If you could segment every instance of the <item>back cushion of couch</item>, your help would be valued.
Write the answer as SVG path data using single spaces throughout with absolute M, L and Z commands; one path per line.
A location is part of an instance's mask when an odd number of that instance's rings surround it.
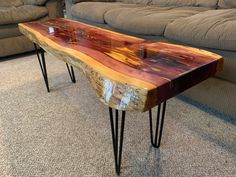
M 196 6 L 209 7 L 216 8 L 217 6 L 218 0 L 152 0 L 152 4 L 162 6 Z
M 236 0 L 219 0 L 218 6 L 220 7 L 218 8 L 236 8 Z
M 147 5 L 151 3 L 152 0 L 117 0 L 117 2 L 120 2 L 130 4 L 143 4 Z
M 17 7 L 21 5 L 23 5 L 23 4 L 22 0 L 0 0 L 0 7 L 9 7 L 13 6 Z
M 45 4 L 47 0 L 23 0 L 24 2 L 24 4 L 29 5 L 44 5 Z

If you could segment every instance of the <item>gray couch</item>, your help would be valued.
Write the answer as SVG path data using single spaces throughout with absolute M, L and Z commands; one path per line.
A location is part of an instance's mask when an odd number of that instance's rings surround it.
M 63 17 L 62 6 L 62 0 L 0 0 L 0 57 L 3 57 L 15 54 L 31 51 L 33 50 L 33 43 L 20 33 L 18 29 L 18 23 L 38 20 L 45 20 L 51 18 Z
M 81 21 L 87 23 L 143 38 L 148 40 L 163 41 L 192 46 L 212 51 L 221 55 L 225 58 L 225 64 L 224 71 L 215 77 L 210 79 L 182 93 L 191 99 L 209 106 L 219 111 L 227 114 L 236 117 L 236 0 L 121 0 L 116 2 L 112 0 L 101 0 L 86 2 L 79 0 L 66 0 L 67 17 L 72 19 Z

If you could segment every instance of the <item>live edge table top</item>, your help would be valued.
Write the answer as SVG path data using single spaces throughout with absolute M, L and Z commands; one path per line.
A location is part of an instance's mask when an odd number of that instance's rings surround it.
M 20 31 L 31 40 L 56 57 L 78 68 L 83 71 L 91 83 L 100 99 L 107 105 L 116 109 L 123 110 L 128 110 L 145 111 L 193 86 L 206 79 L 212 76 L 223 69 L 223 58 L 216 54 L 195 48 L 188 47 L 160 42 L 152 42 L 142 39 L 114 32 L 79 22 L 61 18 L 44 22 L 37 22 L 23 23 L 19 24 Z

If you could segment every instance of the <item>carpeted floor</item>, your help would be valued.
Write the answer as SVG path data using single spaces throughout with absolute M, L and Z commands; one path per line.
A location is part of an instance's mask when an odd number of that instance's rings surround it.
M 111 177 L 115 175 L 108 110 L 98 99 L 90 85 L 82 73 L 76 70 L 77 84 L 71 83 L 64 63 L 46 54 L 51 92 L 47 94 L 35 54 L 15 59 L 0 62 L 0 161 L 0 177 L 12 176 L 23 177 L 60 177 Z M 142 177 L 206 177 L 236 177 L 236 126 L 235 121 L 228 121 L 222 116 L 215 115 L 198 108 L 179 99 L 174 98 L 168 101 L 162 145 L 159 150 L 150 147 L 148 114 L 128 112 L 126 121 L 121 176 Z

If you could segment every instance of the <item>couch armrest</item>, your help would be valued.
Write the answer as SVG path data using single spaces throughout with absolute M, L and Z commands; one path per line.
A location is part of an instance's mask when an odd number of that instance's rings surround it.
M 49 12 L 48 16 L 50 17 L 48 18 L 56 18 L 63 17 L 63 12 L 62 1 L 60 0 L 48 0 L 46 4 L 47 9 L 48 7 Z

